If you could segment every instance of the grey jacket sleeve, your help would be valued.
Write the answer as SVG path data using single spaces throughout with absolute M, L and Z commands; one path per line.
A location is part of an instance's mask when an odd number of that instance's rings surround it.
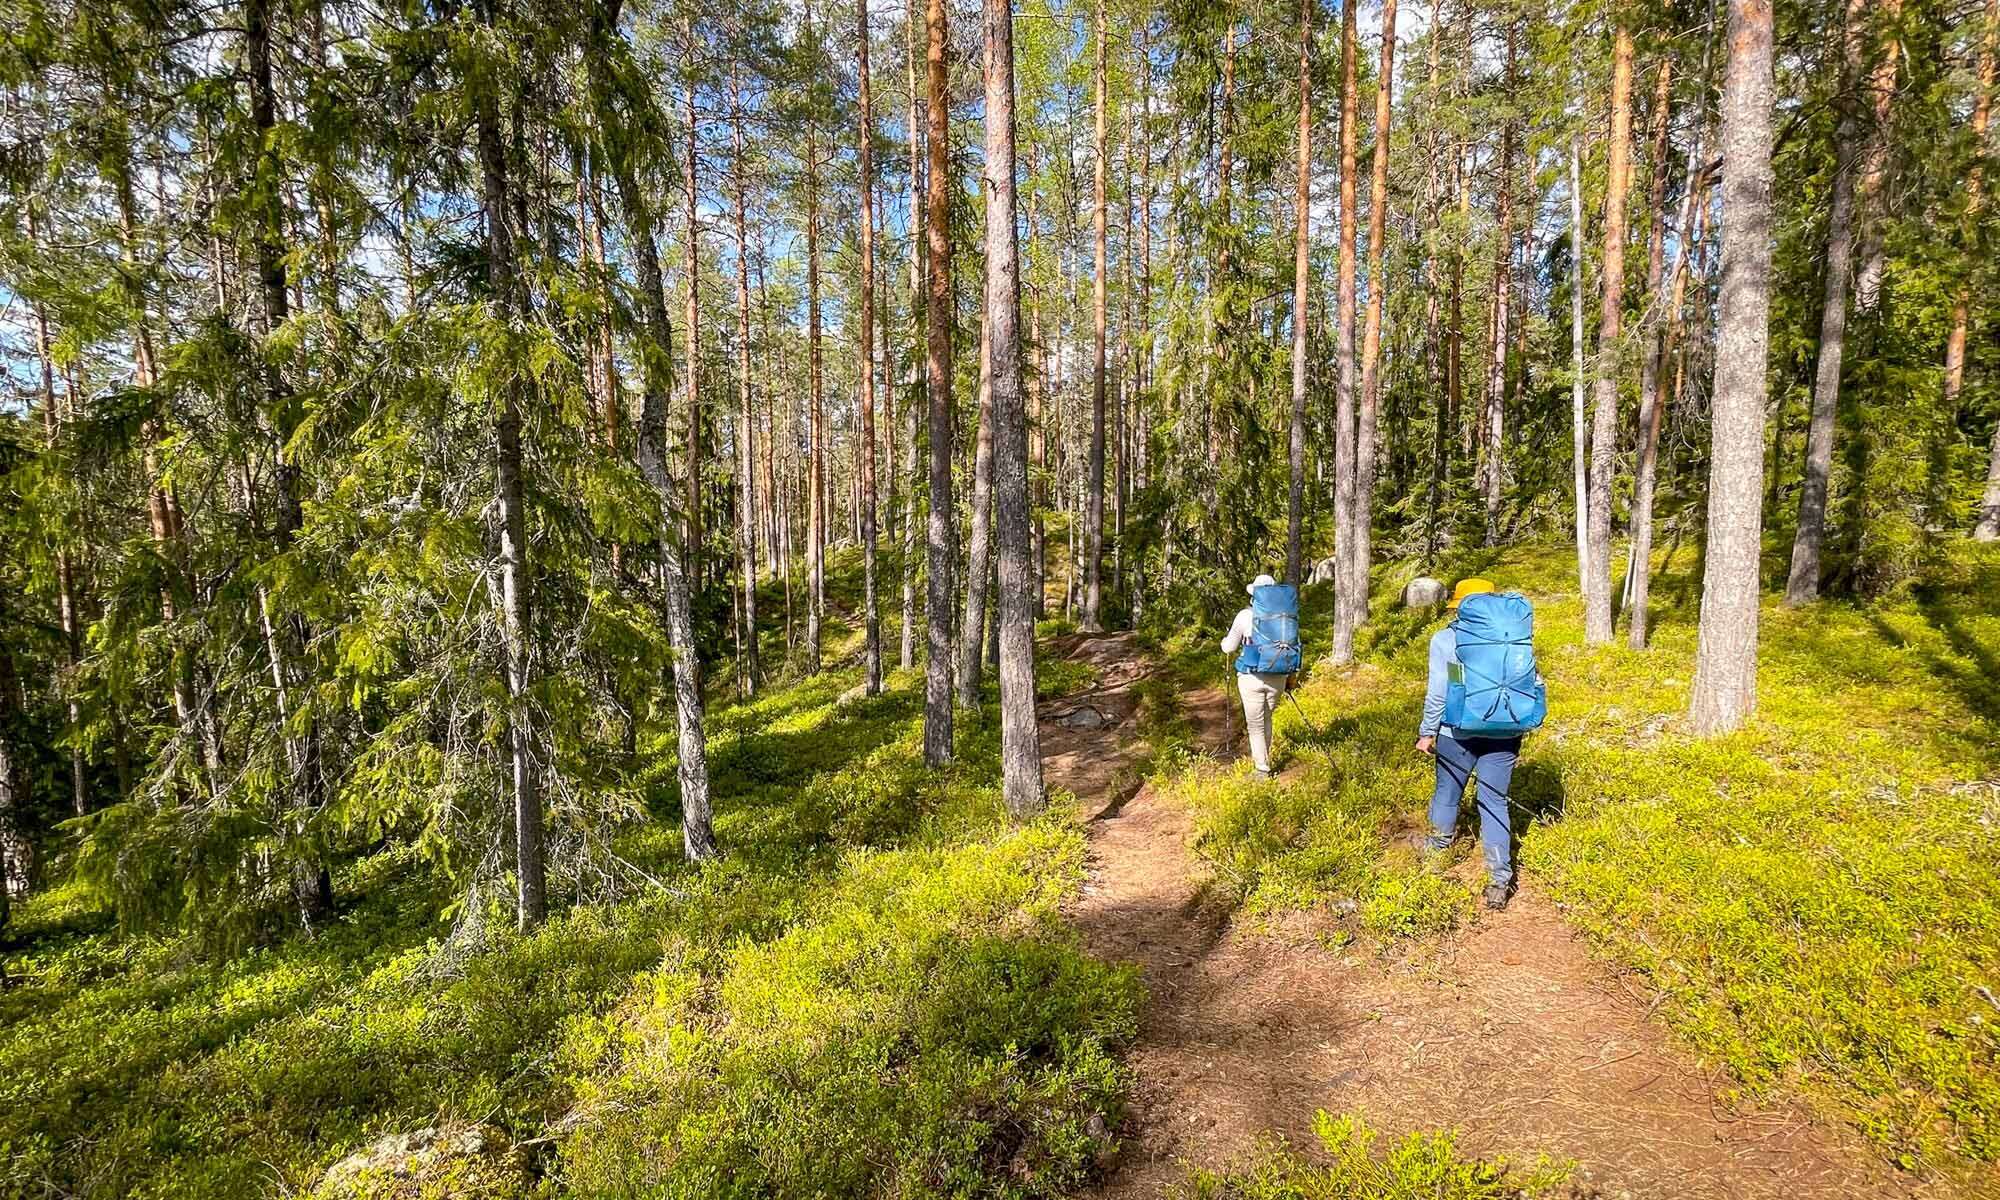
M 1434 634 L 1429 644 L 1427 687 L 1419 730 L 1419 737 L 1436 736 L 1439 732 L 1444 714 L 1450 663 L 1455 655 L 1455 635 L 1448 626 Z

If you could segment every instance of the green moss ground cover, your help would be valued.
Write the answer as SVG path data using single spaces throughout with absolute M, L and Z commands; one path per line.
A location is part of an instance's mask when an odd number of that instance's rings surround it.
M 884 697 L 841 708 L 834 701 L 859 675 L 840 670 L 713 714 L 711 752 L 725 862 L 696 873 L 680 862 L 667 731 L 654 736 L 655 819 L 620 836 L 617 853 L 658 884 L 618 901 L 571 907 L 530 937 L 510 934 L 498 910 L 480 947 L 445 952 L 453 895 L 407 856 L 381 853 L 349 865 L 338 882 L 351 902 L 325 933 L 229 956 L 207 951 L 198 935 L 117 937 L 93 900 L 73 885 L 36 896 L 0 946 L 10 984 L 0 995 L 0 1196 L 242 1197 L 303 1192 L 342 1154 L 380 1135 L 438 1121 L 487 1121 L 536 1146 L 536 1175 L 518 1190 L 553 1196 L 1046 1195 L 1077 1181 L 1103 1153 L 1125 1084 L 1112 1050 L 1131 1035 L 1139 992 L 1133 974 L 1088 960 L 1056 913 L 1081 876 L 1082 832 L 1065 812 L 1010 830 L 1001 815 L 993 718 L 964 730 L 959 765 L 939 774 L 921 769 L 918 678 L 900 672 Z
M 1525 1166 L 1463 1158 L 1450 1134 L 1413 1133 L 1392 1144 L 1379 1145 L 1376 1133 L 1364 1122 L 1353 1116 L 1333 1117 L 1322 1110 L 1315 1116 L 1316 1154 L 1309 1158 L 1282 1144 L 1269 1145 L 1243 1163 L 1223 1171 L 1193 1170 L 1177 1194 L 1177 1200 L 1524 1200 L 1553 1194 L 1569 1175 L 1567 1167 L 1544 1161 Z

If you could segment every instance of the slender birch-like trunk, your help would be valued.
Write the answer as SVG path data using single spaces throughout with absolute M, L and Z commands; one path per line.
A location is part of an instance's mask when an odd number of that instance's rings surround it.
M 1603 245 L 1603 255 L 1590 473 L 1590 520 L 1588 530 L 1592 568 L 1585 591 L 1585 642 L 1591 645 L 1608 645 L 1615 635 L 1610 569 L 1614 472 L 1616 467 L 1619 385 L 1624 355 L 1621 347 L 1627 198 L 1630 184 L 1631 114 L 1634 44 L 1631 30 L 1621 21 L 1615 33 Z

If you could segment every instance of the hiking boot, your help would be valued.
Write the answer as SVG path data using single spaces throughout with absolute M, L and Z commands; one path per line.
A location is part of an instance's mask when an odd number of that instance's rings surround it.
M 1491 911 L 1501 911 L 1507 908 L 1513 891 L 1511 884 L 1493 884 L 1485 888 L 1483 895 L 1484 908 Z

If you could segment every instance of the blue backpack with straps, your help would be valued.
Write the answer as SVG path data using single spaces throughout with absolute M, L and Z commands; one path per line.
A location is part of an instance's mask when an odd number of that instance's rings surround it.
M 1443 722 L 1458 737 L 1515 737 L 1540 727 L 1547 714 L 1546 686 L 1538 671 L 1532 643 L 1533 606 L 1520 592 L 1474 594 L 1463 599 L 1453 624 L 1458 662 L 1451 666 Z
M 1240 650 L 1235 666 L 1237 673 L 1292 674 L 1302 666 L 1297 589 L 1290 584 L 1271 584 L 1255 587 L 1251 594 L 1252 632 Z

